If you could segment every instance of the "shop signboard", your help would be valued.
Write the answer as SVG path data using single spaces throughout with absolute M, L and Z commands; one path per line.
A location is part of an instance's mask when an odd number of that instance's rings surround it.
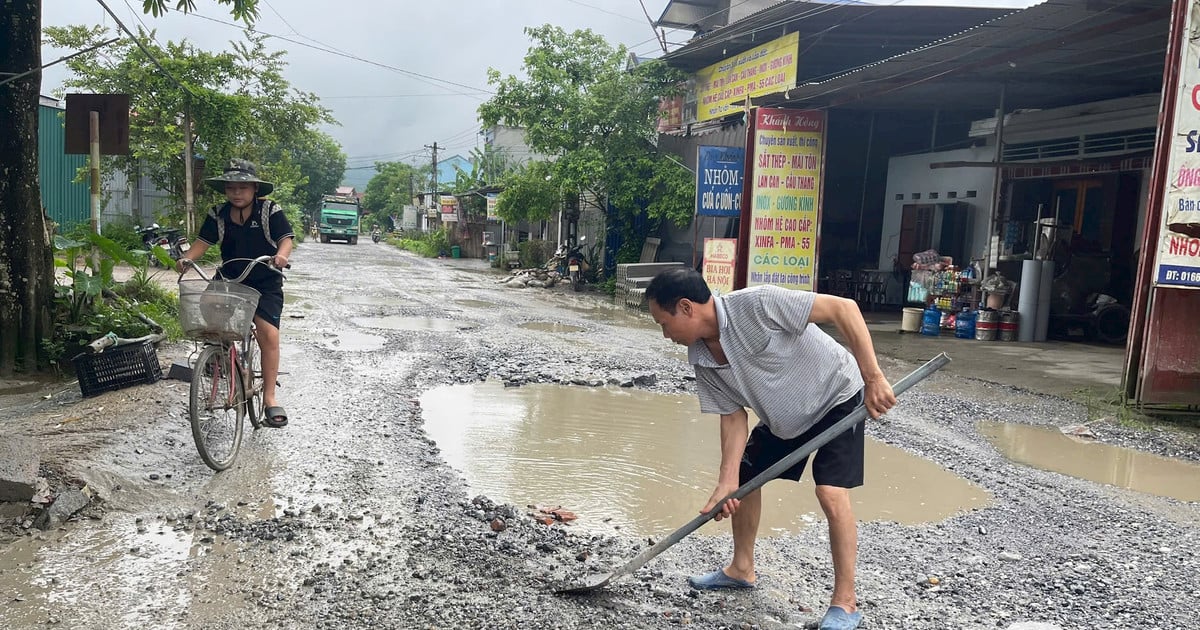
M 712 120 L 731 113 L 744 106 L 748 98 L 781 92 L 796 86 L 799 33 L 793 32 L 702 69 L 695 74 L 696 116 L 698 121 Z
M 755 111 L 749 193 L 751 197 L 746 286 L 768 284 L 794 289 L 815 290 L 817 242 L 820 217 L 826 122 L 825 112 L 766 108 L 759 108 Z
M 724 295 L 734 290 L 734 277 L 736 261 L 737 239 L 713 238 L 705 238 L 704 243 L 703 276 L 711 291 L 717 295 Z
M 1170 133 L 1168 168 L 1163 186 L 1163 214 L 1154 279 L 1156 285 L 1195 288 L 1200 288 L 1200 42 L 1193 37 L 1185 37 L 1181 43 L 1178 84 L 1173 87 L 1175 101 L 1175 114 Z M 1190 34 L 1200 26 L 1197 22 L 1200 3 L 1189 3 L 1183 32 Z
M 714 216 L 735 217 L 740 215 L 744 178 L 745 149 L 740 147 L 698 146 L 696 203 L 698 216 Z
M 441 219 L 444 222 L 457 222 L 457 198 L 452 195 L 440 195 Z
M 490 193 L 486 195 L 486 206 L 487 220 L 492 221 L 500 221 L 500 218 L 496 211 L 498 203 L 498 194 L 494 193 Z

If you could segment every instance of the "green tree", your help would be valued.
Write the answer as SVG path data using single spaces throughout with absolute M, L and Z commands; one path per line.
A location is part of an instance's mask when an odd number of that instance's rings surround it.
M 506 76 L 491 68 L 488 83 L 495 87 L 495 96 L 480 106 L 479 113 L 484 127 L 501 123 L 525 128 L 528 145 L 534 150 L 553 157 L 553 162 L 533 166 L 511 176 L 498 202 L 498 212 L 508 220 L 545 218 L 548 195 L 557 199 L 561 191 L 569 199 L 577 193 L 609 204 L 618 211 L 618 226 L 632 239 L 642 236 L 629 233 L 634 217 L 643 211 L 650 219 L 650 228 L 663 219 L 682 226 L 691 220 L 694 194 L 691 173 L 657 151 L 651 141 L 656 133 L 658 98 L 676 93 L 683 76 L 657 61 L 626 68 L 627 50 L 622 46 L 613 47 L 599 35 L 587 29 L 569 33 L 559 27 L 546 25 L 525 30 L 533 42 L 521 66 L 526 77 Z M 550 189 L 549 194 L 533 192 L 539 186 Z
M 364 192 L 363 209 L 371 215 L 373 224 L 386 225 L 385 217 L 401 213 L 404 206 L 412 203 L 412 198 L 422 190 L 422 183 L 429 179 L 431 167 L 418 167 L 402 162 L 377 162 L 375 166 L 376 174 L 370 179 Z
M 301 156 L 308 156 L 330 139 L 314 129 L 317 124 L 333 122 L 327 110 L 319 106 L 315 95 L 293 90 L 283 74 L 286 67 L 285 52 L 266 50 L 265 36 L 248 32 L 244 41 L 233 42 L 230 51 L 214 52 L 202 51 L 185 41 L 159 47 L 148 33 L 138 32 L 141 45 L 128 39 L 109 47 L 85 54 L 66 62 L 73 74 L 64 87 L 96 92 L 127 93 L 131 95 L 130 156 L 117 156 L 104 162 L 133 176 L 135 170 L 147 174 L 180 203 L 184 196 L 184 159 L 186 127 L 181 124 L 185 112 L 193 118 L 192 139 L 196 152 L 204 155 L 211 168 L 219 168 L 231 157 L 243 157 L 258 163 L 276 184 L 275 200 L 298 214 L 309 203 L 308 177 Z M 83 49 L 108 39 L 109 33 L 105 27 L 70 26 L 46 29 L 47 40 L 62 48 Z M 175 79 L 161 74 L 143 50 L 148 50 Z M 202 188 L 201 200 L 219 201 L 218 197 Z M 335 145 L 333 162 L 341 152 Z M 331 175 L 323 174 L 322 185 Z M 285 197 L 284 190 L 297 193 Z
M 0 375 L 9 375 L 19 366 L 28 371 L 35 371 L 43 365 L 42 340 L 51 334 L 50 312 L 54 296 L 52 246 L 48 224 L 43 211 L 38 183 L 38 105 L 41 85 L 41 42 L 41 0 L 5 2 L 5 35 L 0 38 L 0 67 L 17 73 L 33 70 L 31 74 L 14 79 L 0 89 L 0 120 L 5 121 L 6 133 L 0 134 Z M 257 15 L 257 0 L 215 0 L 220 4 L 231 6 L 233 15 L 249 25 Z M 167 9 L 167 0 L 143 0 L 143 10 L 158 15 Z M 194 9 L 193 0 L 180 0 L 175 7 L 185 12 Z
M 554 181 L 555 164 L 547 161 L 533 161 L 513 170 L 504 179 L 504 191 L 497 197 L 496 214 L 508 222 L 536 222 L 549 219 L 557 208 L 561 200 L 559 187 Z
M 319 209 L 322 195 L 332 193 L 340 183 L 344 175 L 346 167 L 346 156 L 339 143 L 324 132 L 308 129 L 299 142 L 287 149 L 292 161 L 296 163 L 307 182 L 301 189 L 302 196 L 300 205 L 310 216 Z

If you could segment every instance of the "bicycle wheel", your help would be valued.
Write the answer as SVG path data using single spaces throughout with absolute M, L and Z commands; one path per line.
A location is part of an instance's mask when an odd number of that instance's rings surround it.
M 222 346 L 210 345 L 202 350 L 194 366 L 190 395 L 189 413 L 193 435 L 198 452 L 205 463 L 215 471 L 225 470 L 231 465 L 237 454 L 242 436 L 242 421 L 245 411 L 242 383 L 230 364 L 230 354 Z
M 246 414 L 254 429 L 261 428 L 264 412 L 263 397 L 264 399 L 261 359 L 261 353 L 255 337 L 252 332 L 243 352 L 243 365 L 248 367 L 249 373 L 244 380 L 243 390 L 249 392 L 246 398 Z

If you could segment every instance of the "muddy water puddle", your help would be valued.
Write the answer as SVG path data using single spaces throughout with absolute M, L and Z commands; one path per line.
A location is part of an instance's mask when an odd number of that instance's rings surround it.
M 558 322 L 535 321 L 521 324 L 517 327 L 541 332 L 560 333 L 573 333 L 584 332 L 586 329 L 582 327 L 565 324 Z
M 355 325 L 366 328 L 413 331 L 451 332 L 476 328 L 474 324 L 465 322 L 431 318 L 395 316 L 385 316 L 369 318 L 363 317 L 351 319 Z
M 282 349 L 285 354 L 294 354 L 296 349 L 290 346 L 296 342 L 307 342 L 317 344 L 330 349 L 343 351 L 360 352 L 368 352 L 382 349 L 386 343 L 386 339 L 381 336 L 350 330 L 343 330 L 335 333 L 292 329 L 284 327 L 281 331 L 281 338 L 284 343 Z
M 495 307 L 494 303 L 482 300 L 472 299 L 460 299 L 454 301 L 456 304 L 473 308 L 486 308 Z
M 440 447 L 447 462 L 463 473 L 473 492 L 516 505 L 562 506 L 579 514 L 578 526 L 601 531 L 616 528 L 641 535 L 659 535 L 672 531 L 694 517 L 712 492 L 720 459 L 718 418 L 700 414 L 696 398 L 612 388 L 581 388 L 547 385 L 506 388 L 492 381 L 477 384 L 439 387 L 421 397 L 426 430 Z M 990 503 L 988 492 L 932 463 L 885 444 L 867 440 L 867 485 L 851 493 L 859 519 L 912 523 L 936 521 Z M 764 488 L 763 535 L 785 535 L 802 529 L 822 517 L 810 482 L 775 481 Z M 707 525 L 700 533 L 713 534 L 728 532 L 728 525 Z
M 71 527 L 67 533 L 49 540 L 24 539 L 13 544 L 0 559 L 0 596 L 6 601 L 0 618 L 11 628 L 39 627 L 48 624 L 66 623 L 66 627 L 176 627 L 162 622 L 198 604 L 185 581 L 176 580 L 174 576 L 186 570 L 190 560 L 203 555 L 234 553 L 235 546 L 218 540 L 201 544 L 204 532 L 176 531 L 168 522 L 149 521 L 140 528 L 129 516 L 103 524 L 87 522 Z M 230 566 L 231 575 L 218 576 L 219 581 L 236 577 L 236 566 Z M 104 602 L 130 602 L 129 606 L 107 607 Z
M 1133 490 L 1144 493 L 1187 501 L 1200 501 L 1200 465 L 1134 450 L 1067 436 L 1056 428 L 992 422 L 984 422 L 979 425 L 980 432 L 1009 459 L 1022 464 L 1087 480 Z

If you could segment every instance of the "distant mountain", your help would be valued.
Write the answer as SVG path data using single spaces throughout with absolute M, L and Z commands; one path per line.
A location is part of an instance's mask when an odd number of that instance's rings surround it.
M 353 186 L 356 190 L 363 191 L 365 190 L 369 181 L 376 173 L 373 167 L 361 169 L 347 170 L 344 175 L 340 185 L 347 186 Z

